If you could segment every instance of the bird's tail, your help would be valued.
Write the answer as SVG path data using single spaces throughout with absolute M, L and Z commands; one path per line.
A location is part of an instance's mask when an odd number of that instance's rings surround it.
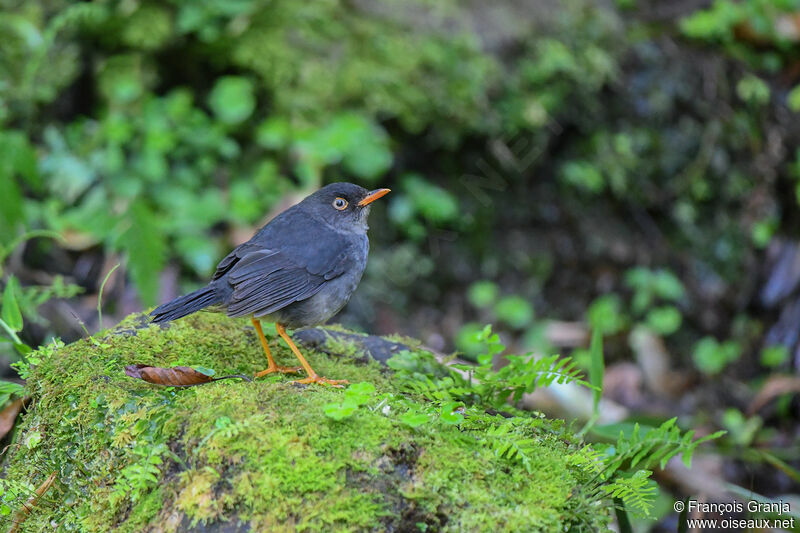
M 215 289 L 211 286 L 207 286 L 198 290 L 165 303 L 153 310 L 150 314 L 152 321 L 157 323 L 171 321 L 188 315 L 214 304 L 219 303 L 215 293 Z

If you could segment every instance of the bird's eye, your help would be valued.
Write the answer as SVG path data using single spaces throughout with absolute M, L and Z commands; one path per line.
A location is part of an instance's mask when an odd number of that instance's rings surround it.
M 333 202 L 332 206 L 338 210 L 343 210 L 348 206 L 348 202 L 343 198 L 339 197 L 337 197 Z

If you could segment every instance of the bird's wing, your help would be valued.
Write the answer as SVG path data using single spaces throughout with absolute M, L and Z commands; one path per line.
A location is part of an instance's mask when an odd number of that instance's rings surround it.
M 244 258 L 254 253 L 261 253 L 267 250 L 278 248 L 284 251 L 289 258 L 302 257 L 300 253 L 309 240 L 308 229 L 309 218 L 296 210 L 295 206 L 280 214 L 263 227 L 248 241 L 236 247 L 233 251 L 220 261 L 211 280 L 217 280 L 233 269 Z M 339 252 L 326 247 L 309 258 L 301 266 L 309 265 L 312 272 L 317 272 L 320 268 L 324 269 Z M 317 227 L 316 233 L 318 238 L 313 241 L 318 243 L 336 242 L 335 235 L 331 235 L 330 231 Z M 275 242 L 283 242 L 283 246 L 276 246 Z
M 313 261 L 307 261 L 305 265 L 285 252 L 278 250 L 254 247 L 243 250 L 243 255 L 229 265 L 224 265 L 229 258 L 224 259 L 218 268 L 218 272 L 223 271 L 220 276 L 227 274 L 226 280 L 234 288 L 230 301 L 226 302 L 228 316 L 237 317 L 250 315 L 263 316 L 276 311 L 294 302 L 306 299 L 317 293 L 327 281 L 342 275 L 347 267 L 348 256 L 346 245 L 339 250 L 327 250 L 317 255 Z M 319 261 L 319 255 L 327 256 L 328 261 Z
M 249 253 L 259 248 L 249 241 L 238 246 L 233 250 L 224 258 L 220 261 L 212 278 L 212 281 L 220 278 L 229 271 L 245 256 Z

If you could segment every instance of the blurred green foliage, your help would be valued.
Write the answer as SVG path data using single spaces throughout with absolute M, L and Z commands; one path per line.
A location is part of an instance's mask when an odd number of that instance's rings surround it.
M 473 283 L 468 289 L 467 298 L 472 305 L 477 308 L 486 308 L 492 305 L 497 299 L 499 292 L 498 286 L 494 282 L 484 280 Z
M 500 290 L 496 283 L 486 280 L 482 280 L 471 284 L 467 291 L 467 299 L 473 307 L 481 312 L 484 318 L 521 334 L 524 346 L 539 353 L 546 353 L 549 347 L 546 341 L 542 330 L 543 324 L 536 322 L 534 308 L 530 301 L 517 295 L 500 296 Z M 474 322 L 469 322 L 461 326 L 456 336 L 455 341 L 456 348 L 468 359 L 475 359 L 482 353 L 486 353 L 489 349 L 485 342 L 485 328 Z
M 69 298 L 81 293 L 81 287 L 67 283 L 61 275 L 54 276 L 48 285 L 30 285 L 22 286 L 17 276 L 6 272 L 5 264 L 12 253 L 22 244 L 28 240 L 38 237 L 58 237 L 47 231 L 36 231 L 23 234 L 14 239 L 5 242 L 0 239 L 0 277 L 5 278 L 0 301 L 0 355 L 7 360 L 16 360 L 21 356 L 26 356 L 34 350 L 27 341 L 21 337 L 25 321 L 41 325 L 46 324 L 46 320 L 38 314 L 38 307 L 51 298 Z M 0 409 L 8 399 L 0 396 Z
M 800 9 L 800 2 L 796 0 L 715 0 L 709 8 L 700 10 L 683 19 L 681 26 L 683 33 L 690 37 L 721 44 L 732 54 L 761 68 L 765 67 L 769 70 L 777 70 L 784 62 L 787 54 L 796 44 L 796 33 L 779 21 L 786 21 Z M 742 41 L 741 36 L 757 44 L 771 43 L 777 50 L 765 50 L 753 47 Z M 765 93 L 759 90 L 760 95 Z
M 790 351 L 783 345 L 770 345 L 772 346 L 767 346 L 762 349 L 760 355 L 760 360 L 762 365 L 769 368 L 779 367 L 788 361 L 790 357 Z
M 606 335 L 612 335 L 618 333 L 627 326 L 629 320 L 622 310 L 622 303 L 620 297 L 616 294 L 607 294 L 599 297 L 593 301 L 587 310 L 587 318 L 592 330 L 596 330 Z
M 695 346 L 692 356 L 697 369 L 707 374 L 718 374 L 729 364 L 737 360 L 741 355 L 741 346 L 738 342 L 731 340 L 720 342 L 712 337 L 708 336 L 701 339 Z
M 763 422 L 759 416 L 746 417 L 742 412 L 734 408 L 725 409 L 722 419 L 722 424 L 728 431 L 730 435 L 729 437 L 733 444 L 743 447 L 751 446 L 753 442 L 762 426 Z
M 49 227 L 66 235 L 71 250 L 97 246 L 126 255 L 129 273 L 146 304 L 157 300 L 160 272 L 173 253 L 192 276 L 206 277 L 231 243 L 219 228 L 257 225 L 286 191 L 313 189 L 329 178 L 374 183 L 395 167 L 398 147 L 409 138 L 424 136 L 429 147 L 455 154 L 465 138 L 527 131 L 537 145 L 549 142 L 546 125 L 564 112 L 577 118 L 594 106 L 591 96 L 617 75 L 613 33 L 620 25 L 612 13 L 579 1 L 554 15 L 550 30 L 539 38 L 521 38 L 519 56 L 511 63 L 485 49 L 465 9 L 454 2 L 415 1 L 402 7 L 387 1 L 358 7 L 334 1 L 311 5 L 263 0 L 138 2 L 115 0 L 78 4 L 65 1 L 23 2 L 8 0 L 0 5 L 6 39 L 0 46 L 0 145 L 15 155 L 2 158 L 0 202 L 0 235 L 14 235 L 24 228 Z M 401 173 L 389 220 L 406 237 L 420 244 L 437 228 L 471 231 L 463 216 L 463 199 L 416 171 Z M 509 321 L 522 324 L 526 312 L 510 308 Z M 412 246 L 409 261 L 417 263 L 423 250 Z M 420 277 L 425 270 L 411 270 L 410 276 Z
M 452 5 L 419 2 L 406 14 L 388 13 L 389 2 L 366 9 L 344 9 L 339 1 L 310 5 L 287 2 L 209 0 L 205 2 L 141 2 L 109 1 L 81 4 L 66 2 L 4 2 L 0 7 L 6 39 L 0 46 L 0 237 L 10 238 L 26 227 L 45 226 L 65 234 L 74 248 L 97 245 L 126 254 L 130 273 L 145 303 L 156 302 L 160 273 L 173 249 L 186 267 L 199 276 L 207 276 L 230 243 L 208 235 L 220 223 L 255 226 L 283 194 L 292 189 L 309 190 L 319 186 L 328 173 L 364 183 L 374 182 L 391 167 L 394 158 L 389 137 L 380 122 L 395 118 L 407 132 L 418 132 L 435 122 L 441 142 L 451 143 L 470 129 L 482 127 L 482 110 L 495 62 L 479 50 L 475 39 L 455 17 Z M 409 210 L 398 222 L 414 235 L 414 219 L 448 221 L 458 213 L 454 198 L 411 175 L 405 188 Z M 413 32 L 420 16 L 433 24 Z
M 425 180 L 422 176 L 415 174 L 403 175 L 400 181 L 401 186 L 400 193 L 393 198 L 390 208 L 390 220 L 409 238 L 416 241 L 424 240 L 429 235 L 429 228 L 446 227 L 458 227 L 458 220 L 460 215 L 458 202 L 453 194 L 442 188 Z

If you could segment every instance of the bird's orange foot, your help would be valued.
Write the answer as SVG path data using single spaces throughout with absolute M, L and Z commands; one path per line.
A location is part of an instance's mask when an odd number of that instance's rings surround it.
M 312 374 L 306 378 L 299 380 L 293 381 L 290 383 L 301 384 L 309 384 L 313 383 L 330 385 L 337 388 L 343 388 L 343 384 L 349 384 L 348 380 L 336 380 L 330 379 L 316 375 L 317 374 Z
M 270 366 L 266 369 L 256 373 L 254 377 L 259 378 L 272 373 L 298 373 L 303 367 L 287 367 L 276 365 L 272 365 L 274 366 Z

